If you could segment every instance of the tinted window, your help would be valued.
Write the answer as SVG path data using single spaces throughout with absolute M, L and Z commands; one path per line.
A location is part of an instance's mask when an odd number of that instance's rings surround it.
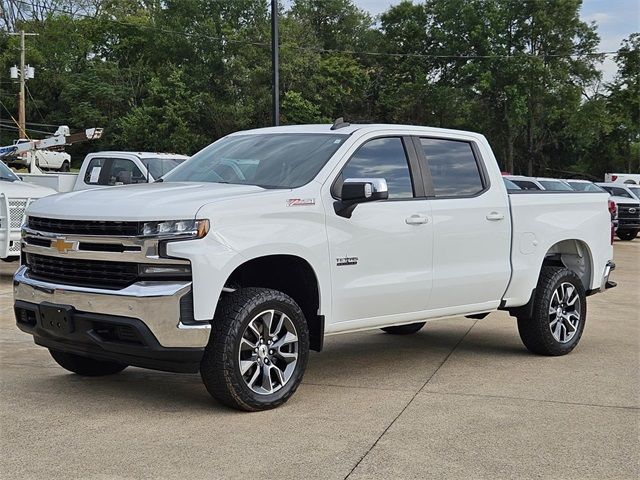
M 420 138 L 420 141 L 426 157 L 432 179 L 436 197 L 451 196 L 464 196 L 476 194 L 483 189 L 482 180 L 471 145 L 467 142 L 437 139 Z
M 216 142 L 197 153 L 182 165 L 162 177 L 167 182 L 206 182 L 254 185 L 273 188 L 294 188 L 304 185 L 313 179 L 340 146 L 347 135 L 341 134 L 315 134 L 288 133 L 284 134 L 258 134 L 229 136 Z
M 536 184 L 530 181 L 522 180 L 511 180 L 522 189 L 525 190 L 541 190 Z
M 573 189 L 568 185 L 564 183 L 559 181 L 547 180 L 538 180 L 541 185 L 547 190 L 552 191 L 572 191 Z
M 517 190 L 521 190 L 521 188 L 510 180 L 503 178 L 503 180 L 507 189 L 507 190 L 511 190 L 515 191 Z
M 347 163 L 341 172 L 341 176 L 336 184 L 337 195 L 344 180 L 352 178 L 384 178 L 387 182 L 389 193 L 389 198 L 413 198 L 413 190 L 408 163 L 402 140 L 396 137 L 372 139 L 360 147 Z
M 628 198 L 633 198 L 625 189 L 617 187 L 602 187 L 606 189 L 611 195 L 616 196 Z

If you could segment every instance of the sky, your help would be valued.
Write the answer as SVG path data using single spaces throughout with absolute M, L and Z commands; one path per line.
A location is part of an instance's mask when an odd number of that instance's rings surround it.
M 598 33 L 601 39 L 600 51 L 613 51 L 619 48 L 621 40 L 628 37 L 631 33 L 640 32 L 640 0 L 583 0 L 581 15 L 583 19 L 588 22 L 595 21 L 598 25 Z M 393 5 L 400 3 L 400 0 L 353 0 L 356 5 L 374 15 L 378 15 Z M 612 80 L 616 72 L 617 68 L 612 56 L 608 56 L 601 66 L 604 81 Z

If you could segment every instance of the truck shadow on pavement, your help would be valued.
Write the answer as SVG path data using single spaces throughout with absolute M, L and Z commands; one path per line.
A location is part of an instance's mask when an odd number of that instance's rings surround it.
M 453 349 L 458 353 L 473 356 L 476 360 L 483 356 L 514 358 L 529 355 L 523 347 L 514 343 L 513 335 L 497 336 L 489 331 L 487 336 L 460 341 L 464 333 L 457 329 L 439 328 L 435 331 L 426 330 L 412 336 L 396 337 L 382 333 L 370 332 L 329 338 L 323 353 L 312 352 L 301 389 L 305 389 L 305 384 L 319 386 L 362 387 L 411 390 L 425 382 L 450 354 Z M 48 396 L 48 403 L 60 402 L 60 407 L 64 408 L 69 398 L 74 398 L 86 408 L 90 408 L 94 405 L 113 410 L 153 407 L 165 412 L 179 411 L 233 413 L 237 412 L 219 404 L 209 396 L 198 374 L 178 374 L 154 371 L 131 367 L 116 375 L 105 377 L 82 377 L 68 373 L 55 365 L 45 369 L 50 375 L 32 376 L 29 385 L 31 391 L 56 393 Z

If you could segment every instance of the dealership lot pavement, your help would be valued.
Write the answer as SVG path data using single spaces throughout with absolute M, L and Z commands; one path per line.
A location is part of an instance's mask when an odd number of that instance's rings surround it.
M 115 377 L 83 378 L 69 374 L 57 366 L 45 351 L 15 327 L 12 311 L 11 274 L 16 264 L 0 264 L 0 478 L 156 479 L 277 478 L 359 479 L 374 478 L 471 478 L 628 479 L 640 476 L 639 456 L 640 448 L 640 239 L 615 244 L 617 289 L 590 298 L 588 322 L 581 344 L 567 357 L 548 358 L 529 355 L 520 342 L 514 320 L 501 311 L 479 321 L 461 318 L 431 322 L 416 336 L 394 337 L 376 331 L 328 338 L 324 352 L 313 353 L 303 385 L 285 406 L 269 412 L 246 414 L 222 408 L 208 396 L 197 375 L 169 374 L 130 368 Z

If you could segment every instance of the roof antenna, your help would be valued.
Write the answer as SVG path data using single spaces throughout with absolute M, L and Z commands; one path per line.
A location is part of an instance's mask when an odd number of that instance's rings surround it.
M 331 128 L 331 130 L 335 130 L 346 127 L 350 126 L 350 123 L 344 121 L 343 117 L 338 117 L 334 122 Z

